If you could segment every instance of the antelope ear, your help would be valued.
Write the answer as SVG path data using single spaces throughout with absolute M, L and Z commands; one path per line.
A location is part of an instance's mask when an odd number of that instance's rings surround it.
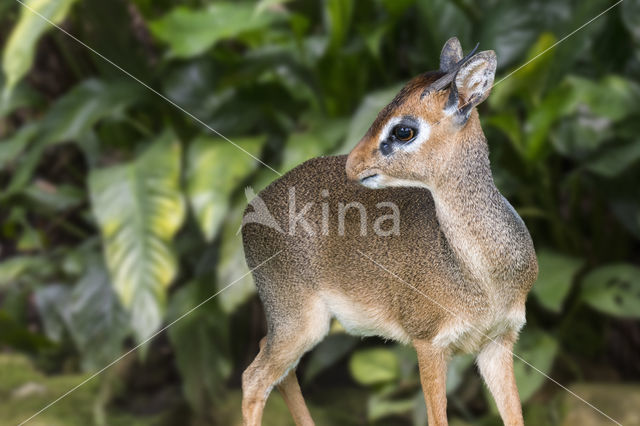
M 463 53 L 461 45 L 457 37 L 453 37 L 446 41 L 442 49 L 440 57 L 440 71 L 444 72 L 448 72 L 452 71 L 455 66 L 463 57 Z
M 497 63 L 496 56 L 494 51 L 482 51 L 473 56 L 465 63 L 459 69 L 455 78 L 455 84 L 461 96 L 461 103 L 460 112 L 464 113 L 467 117 L 473 107 L 479 104 L 487 98 L 493 85 Z

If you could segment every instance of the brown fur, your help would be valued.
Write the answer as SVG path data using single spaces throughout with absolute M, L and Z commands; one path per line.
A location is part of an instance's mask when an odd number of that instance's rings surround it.
M 382 112 L 349 157 L 323 157 L 309 160 L 274 182 L 259 195 L 284 232 L 251 222 L 243 226 L 243 240 L 248 267 L 254 268 L 279 251 L 279 255 L 253 272 L 258 292 L 264 306 L 268 327 L 265 346 L 243 375 L 243 418 L 246 425 L 259 425 L 263 407 L 271 387 L 284 377 L 285 399 L 299 425 L 311 422 L 295 377 L 295 366 L 300 357 L 327 335 L 330 319 L 335 316 L 356 334 L 377 334 L 415 345 L 418 354 L 420 374 L 429 413 L 429 424 L 446 424 L 446 392 L 444 388 L 447 358 L 456 351 L 480 352 L 479 365 L 506 424 L 522 424 L 510 350 L 523 320 L 525 298 L 537 276 L 537 265 L 532 242 L 523 222 L 494 186 L 488 159 L 488 149 L 475 109 L 463 124 L 442 112 L 449 92 L 433 92 L 421 99 L 421 92 L 442 73 L 428 73 L 411 81 Z M 398 150 L 386 158 L 378 150 L 379 135 L 389 118 L 406 115 L 418 117 L 431 125 L 430 139 L 413 152 Z M 376 206 L 381 202 L 394 202 L 400 210 L 399 235 L 377 236 L 372 229 L 373 217 L 390 213 Z M 294 235 L 289 235 L 289 188 L 295 188 L 296 212 L 309 202 L 314 203 L 304 216 L 315 232 L 312 236 L 299 226 Z M 371 190 L 355 181 L 375 171 L 389 181 L 400 179 L 417 182 L 427 188 L 399 187 Z M 358 210 L 347 210 L 343 235 L 339 234 L 336 205 L 356 201 L 363 205 L 369 215 L 366 236 L 362 236 Z M 322 204 L 328 204 L 331 212 L 327 236 L 322 234 Z M 491 59 L 491 53 L 480 52 L 482 61 Z M 460 90 L 461 102 L 472 97 Z M 470 86 L 462 80 L 462 88 Z

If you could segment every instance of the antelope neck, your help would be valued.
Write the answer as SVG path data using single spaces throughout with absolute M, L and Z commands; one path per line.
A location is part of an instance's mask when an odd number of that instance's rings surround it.
M 504 276 L 505 265 L 509 263 L 509 253 L 522 243 L 520 236 L 521 219 L 495 186 L 491 173 L 486 142 L 465 144 L 453 155 L 446 174 L 447 178 L 432 193 L 436 208 L 436 214 L 442 230 L 459 263 L 469 273 L 475 278 L 487 284 L 509 278 Z

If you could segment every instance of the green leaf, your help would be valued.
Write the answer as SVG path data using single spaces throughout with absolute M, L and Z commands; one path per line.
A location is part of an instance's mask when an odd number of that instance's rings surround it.
M 3 260 L 0 264 L 0 286 L 11 284 L 19 280 L 24 276 L 34 274 L 42 277 L 43 273 L 50 272 L 51 268 L 49 264 L 45 258 L 38 256 L 15 256 Z
M 68 184 L 54 185 L 48 182 L 38 180 L 24 190 L 24 194 L 29 200 L 38 204 L 38 206 L 55 211 L 63 211 L 73 207 L 77 206 L 84 201 L 84 191 L 77 187 Z
M 551 311 L 558 313 L 561 311 L 562 305 L 572 285 L 575 275 L 585 262 L 581 259 L 546 249 L 542 249 L 537 253 L 539 268 L 539 274 L 538 279 L 532 289 L 532 292 L 543 306 Z
M 51 341 L 61 343 L 66 326 L 66 309 L 70 295 L 70 287 L 62 284 L 50 284 L 38 289 L 34 293 L 34 301 L 44 328 L 44 333 Z
M 195 10 L 182 6 L 178 6 L 161 18 L 150 22 L 149 27 L 153 35 L 158 39 L 168 44 L 170 48 L 169 54 L 174 57 L 187 58 L 202 54 L 221 40 L 239 37 L 248 33 L 257 31 L 265 28 L 272 24 L 278 16 L 269 10 L 257 11 L 252 4 L 237 2 L 217 2 L 203 9 Z
M 587 169 L 595 173 L 608 178 L 616 177 L 635 163 L 640 159 L 640 141 L 634 140 L 621 146 L 609 147 L 600 154 L 597 155 L 595 159 L 589 161 L 584 165 Z
M 324 9 L 325 15 L 325 19 L 329 35 L 329 45 L 332 49 L 336 49 L 342 46 L 346 39 L 349 31 L 354 8 L 354 0 L 325 0 L 325 5 Z
M 101 264 L 93 263 L 88 267 L 86 272 L 72 288 L 59 284 L 48 285 L 36 291 L 34 297 L 35 302 L 44 324 L 47 336 L 54 341 L 60 341 L 64 328 L 68 331 L 82 358 L 82 366 L 85 371 L 93 371 L 105 366 L 120 354 L 124 338 L 129 334 L 128 317 L 120 305 L 109 281 L 107 272 Z
M 24 351 L 35 352 L 52 344 L 42 335 L 32 332 L 27 328 L 26 324 L 17 321 L 13 318 L 4 310 L 0 310 L 0 345 L 12 348 L 17 351 Z
M 66 308 L 65 313 L 68 323 L 67 325 L 71 336 L 82 357 L 82 366 L 85 371 L 94 371 L 103 367 L 116 358 L 121 352 L 124 339 L 130 332 L 129 317 L 120 304 L 111 284 L 107 272 L 102 265 L 91 265 L 83 277 L 75 285 L 70 294 L 69 304 Z
M 214 300 L 199 307 L 168 329 L 168 335 L 175 354 L 176 364 L 181 374 L 183 391 L 187 400 L 197 413 L 205 414 L 211 406 L 212 401 L 219 402 L 223 393 L 224 385 L 232 370 L 232 365 L 229 353 L 229 324 L 228 317 L 224 315 L 216 305 Z M 168 310 L 167 317 L 172 321 L 185 314 L 212 295 L 214 291 L 208 282 L 202 283 L 194 281 L 180 288 L 172 297 Z
M 122 303 L 131 313 L 132 327 L 139 342 L 158 329 L 162 321 L 167 289 L 177 273 L 177 263 L 171 247 L 171 240 L 184 220 L 185 208 L 179 187 L 181 156 L 180 146 L 171 132 L 167 131 L 155 140 L 150 148 L 133 163 L 92 171 L 88 179 L 93 213 L 96 217 L 101 231 L 106 259 L 116 291 Z
M 21 14 L 19 20 L 12 30 L 5 46 L 3 54 L 2 65 L 6 80 L 3 98 L 7 98 L 15 85 L 32 66 L 37 41 L 45 32 L 54 28 L 45 19 L 58 24 L 66 17 L 71 7 L 76 0 L 26 0 L 26 6 L 21 6 Z
M 560 118 L 573 111 L 577 103 L 575 92 L 569 87 L 562 85 L 553 90 L 544 98 L 539 106 L 531 113 L 527 119 L 524 127 L 526 132 L 525 145 L 525 153 L 526 157 L 531 163 L 535 163 L 546 151 L 548 144 L 548 135 L 554 123 Z
M 517 115 L 514 111 L 508 111 L 490 116 L 487 122 L 490 125 L 494 126 L 505 134 L 516 151 L 522 153 L 524 144 L 522 132 L 520 128 L 520 124 Z
M 553 61 L 554 55 L 554 50 L 549 50 L 543 54 L 548 49 L 557 41 L 553 34 L 545 32 L 539 36 L 537 40 L 529 50 L 523 62 L 525 65 L 518 64 L 514 69 L 507 72 L 504 78 L 497 78 L 488 101 L 492 108 L 499 110 L 503 110 L 508 99 L 515 94 L 523 95 L 537 101 L 544 87 L 544 80 Z
M 352 377 L 359 383 L 363 385 L 370 385 L 388 382 L 395 380 L 399 374 L 399 368 L 398 361 L 393 351 L 387 348 L 379 347 L 380 348 L 365 349 L 357 351 L 353 354 L 350 360 L 349 367 Z
M 415 399 L 412 397 L 396 400 L 374 394 L 369 399 L 367 407 L 367 417 L 370 422 L 375 422 L 385 417 L 396 415 L 401 415 L 411 411 L 415 406 Z
M 285 145 L 285 149 L 283 155 L 282 165 L 279 169 L 284 173 L 288 171 L 307 160 L 316 157 L 329 153 L 334 149 L 336 145 L 344 136 L 347 123 L 342 120 L 324 120 L 323 124 L 315 126 L 304 132 L 292 132 L 289 137 Z
M 447 370 L 446 386 L 447 394 L 453 394 L 462 383 L 465 375 L 468 370 L 473 364 L 474 360 L 474 356 L 469 354 L 464 354 L 460 355 L 457 355 L 452 358 L 448 365 Z
M 216 235 L 229 208 L 230 196 L 237 187 L 255 168 L 257 164 L 256 160 L 228 142 L 219 138 L 206 137 L 202 136 L 196 139 L 189 148 L 188 159 L 187 191 L 190 203 L 195 214 L 199 225 L 207 241 L 211 241 Z M 234 142 L 253 155 L 258 156 L 265 140 L 264 136 L 251 138 L 235 138 Z
M 140 86 L 127 80 L 104 81 L 95 79 L 89 79 L 80 83 L 58 100 L 44 118 L 41 125 L 43 143 L 48 145 L 66 141 L 76 141 L 83 136 L 97 123 L 104 118 L 122 116 L 127 107 L 140 100 L 143 93 Z
M 636 83 L 623 77 L 615 75 L 608 75 L 600 80 L 596 81 L 576 76 L 571 76 L 567 78 L 567 82 L 578 98 L 578 101 L 588 106 L 592 113 L 600 117 L 603 117 L 613 121 L 617 121 L 629 116 L 636 110 L 636 106 L 640 101 L 640 86 Z
M 9 165 L 25 150 L 27 146 L 37 133 L 39 129 L 36 124 L 28 124 L 22 127 L 11 136 L 1 141 L 0 142 L 0 171 L 5 169 Z
M 531 366 L 532 365 L 543 373 L 548 375 L 553 365 L 554 360 L 558 351 L 558 343 L 553 337 L 540 330 L 528 327 L 524 330 L 515 346 L 514 353 L 518 356 L 514 358 L 514 371 L 520 398 L 523 403 L 527 401 L 543 384 L 547 380 L 545 376 Z
M 309 383 L 320 373 L 333 365 L 341 359 L 355 347 L 358 342 L 359 338 L 343 333 L 338 333 L 330 335 L 314 348 L 306 365 L 304 372 L 304 382 Z
M 394 97 L 403 86 L 403 84 L 399 84 L 379 91 L 373 92 L 366 96 L 358 108 L 351 121 L 344 144 L 338 151 L 340 154 L 349 152 L 366 133 L 378 114 Z
M 512 63 L 522 55 L 534 42 L 540 31 L 536 21 L 540 19 L 541 12 L 539 3 L 527 3 L 523 4 L 515 1 L 494 3 L 493 7 L 483 8 L 483 17 L 479 39 L 480 45 L 495 51 L 501 65 Z
M 588 305 L 601 312 L 611 315 L 626 318 L 640 318 L 640 268 L 630 264 L 621 263 L 603 266 L 592 271 L 584 277 L 581 293 L 583 298 Z

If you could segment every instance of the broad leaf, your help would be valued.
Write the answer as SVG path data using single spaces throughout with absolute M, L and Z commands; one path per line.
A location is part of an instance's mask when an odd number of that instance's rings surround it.
M 54 28 L 45 19 L 58 24 L 66 17 L 71 7 L 76 0 L 26 0 L 27 7 L 22 6 L 19 21 L 13 28 L 4 49 L 2 63 L 3 70 L 6 77 L 6 84 L 4 90 L 3 98 L 8 98 L 11 90 L 32 66 L 37 41 L 45 32 Z
M 411 397 L 397 400 L 390 399 L 384 396 L 381 396 L 374 394 L 369 399 L 367 407 L 367 417 L 370 422 L 375 422 L 385 417 L 404 414 L 411 411 L 415 406 L 415 398 Z
M 32 276 L 41 277 L 46 275 L 51 272 L 52 266 L 45 258 L 38 256 L 28 256 L 16 256 L 4 259 L 0 264 L 0 286 L 7 285 L 16 282 L 22 278 L 28 276 Z
M 586 169 L 605 177 L 612 178 L 617 176 L 630 167 L 640 159 L 640 141 L 634 140 L 621 146 L 610 147 L 585 165 Z
M 366 133 L 378 114 L 394 97 L 402 87 L 404 85 L 396 85 L 386 89 L 374 92 L 366 96 L 358 108 L 355 114 L 351 120 L 351 124 L 348 130 L 344 145 L 338 151 L 338 153 L 346 153 L 350 151 Z
M 582 291 L 582 297 L 588 305 L 597 310 L 612 315 L 627 318 L 640 318 L 640 268 L 630 264 L 621 263 L 604 266 L 591 271 L 583 280 Z
M 329 44 L 332 49 L 338 49 L 343 45 L 347 37 L 350 28 L 354 7 L 354 0 L 326 0 L 325 13 L 325 18 L 330 40 Z
M 215 237 L 224 218 L 228 211 L 231 194 L 244 179 L 254 170 L 257 163 L 255 159 L 223 139 L 203 136 L 194 141 L 189 149 L 188 162 L 187 190 L 190 202 L 202 231 L 207 241 L 211 241 Z M 258 156 L 265 139 L 261 137 L 234 139 L 234 142 L 254 156 Z
M 0 198 L 8 197 L 24 188 L 30 181 L 44 151 L 47 147 L 61 142 L 75 141 L 80 142 L 101 119 L 119 117 L 129 105 L 139 100 L 142 92 L 139 85 L 123 80 L 108 82 L 90 79 L 79 84 L 55 102 L 43 118 L 37 125 L 31 126 L 17 132 L 13 138 L 24 138 L 34 140 L 26 151 L 17 161 L 16 172 Z M 12 159 L 28 141 L 14 142 L 18 147 L 7 148 L 7 161 Z M 0 167 L 4 162 L 0 157 Z
M 12 163 L 26 148 L 29 143 L 38 132 L 38 126 L 34 124 L 29 124 L 24 126 L 17 131 L 10 137 L 0 141 L 0 171 L 4 169 Z
M 520 398 L 523 403 L 527 401 L 543 384 L 547 379 L 541 372 L 548 375 L 552 367 L 558 348 L 558 343 L 553 337 L 540 330 L 528 327 L 521 335 L 514 349 L 514 371 Z
M 108 117 L 117 117 L 123 114 L 126 108 L 135 102 L 139 101 L 143 93 L 141 87 L 133 82 L 126 80 L 105 81 L 93 79 L 88 79 L 77 85 L 57 101 L 44 118 L 42 124 L 42 140 L 46 145 L 66 141 L 76 141 L 83 136 L 97 123 L 102 119 Z
M 561 310 L 563 302 L 569 291 L 576 273 L 585 262 L 581 259 L 566 255 L 550 250 L 542 249 L 537 253 L 539 268 L 539 274 L 538 279 L 532 288 L 532 292 L 544 307 L 558 314 Z
M 350 360 L 349 367 L 352 377 L 359 383 L 365 385 L 370 385 L 393 381 L 399 374 L 399 367 L 397 358 L 393 352 L 386 348 L 380 347 L 378 348 L 365 349 L 354 352 Z
M 606 118 L 613 121 L 617 121 L 627 117 L 636 110 L 636 106 L 640 101 L 640 86 L 632 81 L 616 75 L 609 75 L 597 81 L 593 81 L 582 77 L 574 76 L 570 76 L 567 80 L 569 85 L 575 93 L 579 101 L 588 107 L 595 115 Z
M 256 11 L 254 5 L 248 3 L 234 2 L 217 2 L 203 9 L 195 10 L 182 6 L 178 6 L 161 18 L 149 23 L 149 27 L 153 35 L 158 39 L 168 44 L 170 48 L 170 56 L 185 58 L 196 56 L 201 54 L 221 40 L 238 37 L 250 32 L 260 30 L 267 27 L 276 19 L 277 15 L 268 10 Z
M 330 335 L 326 338 L 313 349 L 310 356 L 304 372 L 304 382 L 309 383 L 320 373 L 333 365 L 353 349 L 358 342 L 358 338 L 344 333 L 337 333 Z
M 132 326 L 139 342 L 145 339 L 159 327 L 162 321 L 167 289 L 177 272 L 176 260 L 171 248 L 171 239 L 184 221 L 185 207 L 179 188 L 181 153 L 180 146 L 170 132 L 165 132 L 154 142 L 150 148 L 133 163 L 92 171 L 89 178 L 89 186 L 93 212 L 100 226 L 106 259 L 116 291 L 122 303 L 131 313 Z
M 107 273 L 103 266 L 95 263 L 89 266 L 86 272 L 73 287 L 59 284 L 48 285 L 36 291 L 35 302 L 43 322 L 47 336 L 54 341 L 60 341 L 63 330 L 67 330 L 82 359 L 82 366 L 85 371 L 93 371 L 103 367 L 120 355 L 124 338 L 129 334 L 128 317 L 120 305 L 109 281 Z
M 331 120 L 325 119 L 322 124 L 315 124 L 312 129 L 304 132 L 295 132 L 291 133 L 286 143 L 282 163 L 280 169 L 283 173 L 288 171 L 307 160 L 316 157 L 326 154 L 331 152 L 343 137 L 347 129 L 347 123 L 343 120 Z

